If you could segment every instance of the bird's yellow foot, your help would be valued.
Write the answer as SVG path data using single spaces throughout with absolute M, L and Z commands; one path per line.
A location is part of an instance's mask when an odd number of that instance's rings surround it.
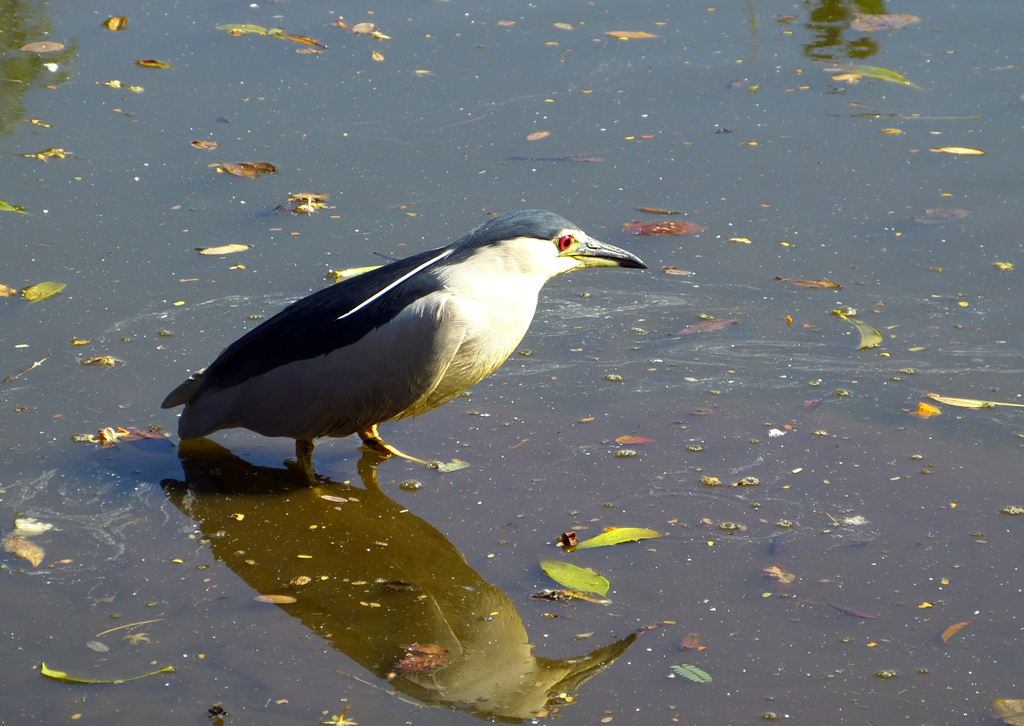
M 358 432 L 360 438 L 364 449 L 381 455 L 385 457 L 395 456 L 431 467 L 435 466 L 436 462 L 427 461 L 405 454 L 383 441 L 379 434 L 376 424 Z

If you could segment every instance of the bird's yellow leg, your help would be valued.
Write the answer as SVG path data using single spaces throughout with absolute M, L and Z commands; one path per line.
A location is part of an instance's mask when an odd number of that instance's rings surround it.
M 384 441 L 380 436 L 375 423 L 369 427 L 358 432 L 364 448 L 385 456 L 385 457 L 394 455 L 404 459 L 430 466 L 434 462 L 429 462 L 403 453 Z

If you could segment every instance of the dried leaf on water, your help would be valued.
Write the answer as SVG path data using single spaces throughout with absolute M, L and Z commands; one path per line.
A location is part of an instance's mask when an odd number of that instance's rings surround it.
M 43 662 L 40 667 L 43 676 L 66 683 L 85 684 L 119 684 L 163 673 L 171 673 L 176 672 L 172 665 L 158 670 L 127 678 L 112 680 L 82 679 L 69 676 L 64 672 L 50 669 Z
M 137 60 L 135 64 L 148 68 L 169 69 L 173 69 L 174 66 L 158 60 L 150 59 L 146 59 L 144 60 Z
M 622 527 L 611 528 L 592 538 L 578 543 L 575 548 L 577 551 L 596 547 L 609 546 L 622 543 L 654 538 L 661 538 L 662 534 L 654 530 L 642 528 Z
M 796 575 L 776 565 L 772 565 L 761 568 L 762 575 L 783 585 L 791 585 L 796 579 Z
M 931 148 L 930 151 L 940 153 L 944 153 L 956 155 L 984 155 L 988 152 L 979 149 L 964 147 L 940 147 L 936 148 Z
M 21 289 L 22 296 L 29 302 L 36 302 L 48 298 L 64 289 L 66 285 L 65 283 L 48 281 L 35 284 Z
M 1001 406 L 1024 408 L 1024 404 L 1011 403 L 969 399 L 949 397 L 933 393 L 929 393 L 925 396 L 940 403 L 953 406 L 976 409 L 993 408 Z
M 709 320 L 705 320 L 687 327 L 669 336 L 680 336 L 704 332 L 708 332 L 725 328 L 738 323 L 739 319 L 713 319 Z
M 577 590 L 561 589 L 544 589 L 530 596 L 531 599 L 536 599 L 553 601 L 572 600 L 579 600 L 599 604 L 611 604 L 610 600 L 599 597 L 595 595 Z
M 818 280 L 818 281 L 799 279 L 791 279 L 776 277 L 775 280 L 792 284 L 798 286 L 813 289 L 819 289 L 823 288 L 834 289 L 843 289 L 840 284 L 827 280 Z
M 649 33 L 645 31 L 607 31 L 603 34 L 622 40 L 658 38 L 658 35 Z
M 1000 699 L 993 701 L 990 705 L 994 717 L 1002 719 L 1004 723 L 1010 726 L 1024 726 L 1024 699 Z
M 876 79 L 910 86 L 920 90 L 924 90 L 903 76 L 895 72 L 885 68 L 868 65 L 860 65 L 837 62 L 827 62 L 831 67 L 824 70 L 833 74 L 836 70 Z
M 292 193 L 289 197 L 285 205 L 280 205 L 277 209 L 280 211 L 289 211 L 296 214 L 309 214 L 314 213 L 320 209 L 331 209 L 335 208 L 325 203 L 331 197 L 327 194 L 313 193 Z
M 534 132 L 526 136 L 527 141 L 533 141 L 545 138 L 552 134 L 548 131 L 537 131 L 539 132 Z
M 677 235 L 692 234 L 707 230 L 709 228 L 687 221 L 668 221 L 646 222 L 638 220 L 623 225 L 623 231 L 628 231 L 635 235 Z
M 540 564 L 545 574 L 552 579 L 568 588 L 585 592 L 593 592 L 604 597 L 610 587 L 609 581 L 601 575 L 568 563 L 556 560 L 542 560 Z
M 251 245 L 235 243 L 214 247 L 202 248 L 195 248 L 201 255 L 220 255 L 231 254 L 249 249 L 253 246 Z
M 63 49 L 65 45 L 61 43 L 52 41 L 37 41 L 26 44 L 20 47 L 20 50 L 28 52 L 43 53 L 55 52 Z
M 34 158 L 45 162 L 50 158 L 64 159 L 69 152 L 60 148 L 49 148 L 38 152 L 21 154 L 21 156 L 28 158 Z
M 688 276 L 696 274 L 692 271 L 684 270 L 678 268 L 674 265 L 669 264 L 663 269 L 663 273 L 673 275 Z
M 38 566 L 42 561 L 46 551 L 42 547 L 19 535 L 12 534 L 5 537 L 2 543 L 2 549 L 5 551 L 30 562 L 33 568 Z
M 941 415 L 941 409 L 923 402 L 919 402 L 918 408 L 912 411 L 905 409 L 910 414 L 919 418 L 926 418 L 937 415 Z
M 991 264 L 1001 271 L 1012 271 L 1014 268 L 1014 263 L 997 261 Z
M 127 24 L 127 17 L 123 16 L 113 16 L 104 21 L 103 25 L 108 29 L 114 31 L 119 31 L 124 29 Z
M 103 355 L 88 358 L 81 361 L 81 365 L 100 365 L 109 367 L 113 367 L 118 363 L 124 363 L 126 362 L 109 355 Z
M 968 620 L 957 623 L 950 626 L 944 630 L 940 637 L 943 643 L 947 643 L 950 638 L 972 622 L 972 620 Z
M 563 550 L 569 550 L 576 547 L 578 541 L 577 534 L 571 531 L 569 532 L 564 532 L 561 534 L 557 543 Z
M 207 140 L 197 140 L 190 142 L 190 145 L 198 149 L 208 151 L 213 150 L 219 147 L 219 143 L 213 141 Z
M 652 214 L 674 215 L 680 212 L 673 210 L 656 208 L 646 207 L 641 207 L 639 208 L 635 208 L 635 211 Z
M 399 674 L 429 672 L 447 665 L 451 658 L 450 650 L 438 645 L 431 645 L 412 644 L 403 646 L 406 652 L 402 660 L 395 664 L 393 670 Z
M 681 640 L 680 647 L 681 651 L 697 650 L 699 651 L 705 649 L 706 646 L 700 645 L 699 635 L 695 633 L 690 633 Z
M 871 615 L 853 610 L 833 603 L 822 597 L 823 602 L 830 607 L 844 614 L 854 617 L 869 619 L 877 619 L 878 616 Z
M 933 209 L 926 209 L 922 215 L 911 218 L 919 223 L 930 224 L 940 224 L 963 219 L 972 214 L 971 210 L 959 209 L 948 209 L 937 208 Z
M 457 471 L 470 467 L 469 463 L 463 460 L 454 457 L 450 462 L 431 461 L 425 464 L 426 468 L 444 473 Z
M 230 35 L 238 36 L 250 33 L 262 35 L 266 35 L 270 33 L 270 29 L 261 26 L 250 24 L 227 24 L 216 26 L 216 29 L 225 31 Z
M 217 169 L 218 173 L 228 173 L 233 175 L 251 179 L 255 179 L 261 173 L 277 173 L 277 169 L 275 165 L 267 162 L 222 162 L 214 165 Z
M 293 35 L 282 32 L 274 33 L 277 37 L 307 46 L 326 48 L 318 39 L 312 38 L 307 36 Z
M 630 445 L 654 443 L 655 440 L 647 437 L 636 435 L 626 435 L 615 438 L 615 443 L 625 445 Z
M 860 344 L 858 345 L 857 350 L 873 348 L 879 346 L 883 341 L 883 337 L 879 332 L 869 325 L 837 309 L 832 311 L 837 316 L 849 322 L 855 326 L 860 334 Z
M 23 214 L 28 214 L 25 210 L 23 206 L 19 205 L 12 205 L 3 200 L 0 200 L 0 211 L 11 211 Z
M 671 668 L 675 674 L 686 678 L 697 683 L 710 683 L 713 679 L 709 674 L 696 666 L 689 664 L 673 665 Z
M 271 594 L 267 595 L 259 595 L 254 598 L 254 601 L 275 604 L 291 604 L 297 602 L 297 598 L 287 595 L 274 595 Z
M 871 14 L 854 12 L 854 20 L 850 23 L 850 28 L 861 32 L 872 32 L 880 30 L 903 28 L 907 25 L 920 22 L 922 18 L 907 14 Z

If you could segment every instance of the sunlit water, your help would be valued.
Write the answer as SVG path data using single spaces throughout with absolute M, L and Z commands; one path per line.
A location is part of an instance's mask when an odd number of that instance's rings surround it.
M 999 510 L 1024 503 L 1018 472 L 1024 422 L 1015 408 L 970 410 L 939 404 L 941 416 L 910 416 L 926 393 L 1021 404 L 1020 270 L 1000 271 L 993 262 L 1020 263 L 1021 55 L 1015 4 L 843 3 L 712 8 L 684 3 L 483 6 L 462 1 L 340 6 L 290 2 L 215 7 L 191 2 L 100 9 L 78 3 L 12 4 L 2 10 L 0 198 L 30 213 L 0 212 L 3 284 L 16 289 L 48 279 L 68 284 L 57 296 L 36 303 L 4 298 L 0 376 L 0 419 L 5 449 L 0 477 L 0 531 L 9 536 L 22 516 L 55 526 L 27 539 L 44 551 L 40 565 L 3 553 L 4 638 L 0 642 L 0 723 L 200 723 L 219 705 L 232 722 L 313 724 L 342 713 L 363 724 L 546 720 L 555 713 L 580 723 L 751 723 L 770 713 L 795 723 L 988 723 L 991 700 L 1024 697 L 1020 566 L 1024 521 Z M 419 456 L 466 459 L 470 468 L 443 475 L 397 460 L 362 469 L 354 440 L 320 442 L 314 455 L 323 486 L 311 489 L 283 464 L 292 444 L 239 431 L 216 434 L 217 448 L 178 453 L 176 437 L 99 446 L 70 439 L 109 426 L 174 429 L 175 413 L 158 409 L 164 394 L 261 318 L 324 284 L 327 270 L 374 264 L 448 242 L 497 212 L 530 207 L 556 210 L 597 237 L 639 253 L 652 270 L 584 272 L 549 284 L 521 352 L 464 397 L 422 418 L 385 427 L 390 442 Z M 530 600 L 548 581 L 538 561 L 561 557 L 607 576 L 611 604 Z M 584 539 L 611 525 L 656 528 L 664 538 L 564 555 L 550 543 L 572 528 Z M 667 207 L 709 230 L 686 237 L 633 237 L 620 229 L 633 219 L 658 220 L 634 207 Z M 832 82 L 825 59 L 877 66 L 898 72 L 922 88 L 881 81 Z M 915 13 L 922 23 L 867 35 L 847 28 L 854 11 Z M 282 38 L 223 34 L 223 23 L 251 23 L 321 40 L 322 54 Z M 309 216 L 271 213 L 293 192 L 330 193 L 333 207 Z M 399 668 L 411 644 L 444 646 L 452 656 L 441 669 Z M 881 348 L 857 351 L 858 331 L 830 312 L 848 305 L 884 336 Z M 121 680 L 172 665 L 177 670 L 118 685 L 64 684 L 40 676 L 40 662 L 80 679 Z M 211 163 L 267 160 L 280 170 L 252 181 L 217 173 Z M 702 313 L 739 321 L 721 330 L 676 336 Z M 340 13 L 351 23 L 373 21 L 390 41 L 358 36 L 331 25 Z M 970 217 L 937 225 L 915 222 L 930 209 L 969 209 Z M 16 50 L 32 40 L 59 40 L 66 49 L 42 56 Z M 194 249 L 231 243 L 254 245 L 232 256 L 202 257 Z M 704 685 L 669 675 L 687 662 L 714 678 Z M 775 278 L 836 281 L 842 290 L 802 288 Z M 604 33 L 642 29 L 659 37 L 622 41 Z M 763 575 L 773 565 L 797 577 L 786 587 Z M 947 146 L 984 149 L 984 157 L 930 152 Z M 101 26 L 115 10 L 129 18 L 121 33 Z M 79 364 L 100 354 L 120 360 L 113 369 Z M 45 162 L 20 155 L 54 148 L 69 152 Z M 679 650 L 687 633 L 698 633 L 703 650 Z M 259 594 L 294 596 L 293 604 L 255 602 Z M 164 60 L 172 70 L 138 68 L 137 59 Z M 615 444 L 625 434 L 654 439 L 646 444 Z M 211 153 L 190 147 L 200 139 L 221 144 Z M 600 162 L 546 161 L 571 156 L 600 157 Z M 972 621 L 943 644 L 944 629 Z

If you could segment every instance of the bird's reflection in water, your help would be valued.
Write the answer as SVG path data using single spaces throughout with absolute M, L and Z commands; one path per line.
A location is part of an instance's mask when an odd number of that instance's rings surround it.
M 510 598 L 475 572 L 441 532 L 385 495 L 377 484 L 375 466 L 364 457 L 359 467 L 363 488 L 319 479 L 320 486 L 310 487 L 303 472 L 253 466 L 209 440 L 184 441 L 179 452 L 187 481 L 165 480 L 162 485 L 170 501 L 198 523 L 215 556 L 260 594 L 291 595 L 296 602 L 279 606 L 372 674 L 424 704 L 457 708 L 482 718 L 516 722 L 557 706 L 556 694 L 574 691 L 624 653 L 636 638 L 635 634 L 578 657 L 554 659 L 535 656 L 522 620 Z M 417 645 L 426 653 L 406 648 Z

